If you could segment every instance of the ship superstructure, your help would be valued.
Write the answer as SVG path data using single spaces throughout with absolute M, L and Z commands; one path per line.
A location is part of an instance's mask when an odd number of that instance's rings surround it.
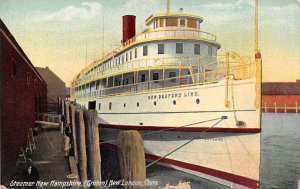
M 122 130 L 132 129 L 139 130 L 143 136 L 145 145 L 146 157 L 161 164 L 173 167 L 234 188 L 258 188 L 259 172 L 260 126 L 260 103 L 261 63 L 259 53 L 254 61 L 249 57 L 243 57 L 235 52 L 228 52 L 222 56 L 216 55 L 220 45 L 213 34 L 202 31 L 201 25 L 203 18 L 199 16 L 181 12 L 171 13 L 168 8 L 167 12 L 152 15 L 145 21 L 146 29 L 136 36 L 135 31 L 135 16 L 131 15 L 123 16 L 123 41 L 122 45 L 101 59 L 94 62 L 79 73 L 73 80 L 71 84 L 71 99 L 75 101 L 88 109 L 97 109 L 99 116 L 99 123 L 101 127 L 101 139 L 113 145 L 118 134 Z M 185 143 L 189 143 L 173 153 L 168 153 Z

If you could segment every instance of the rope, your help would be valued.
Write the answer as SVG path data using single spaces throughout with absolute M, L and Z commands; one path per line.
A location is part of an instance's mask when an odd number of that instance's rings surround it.
M 146 136 L 151 134 L 158 133 L 166 131 L 168 131 L 181 128 L 191 126 L 197 124 L 205 123 L 208 122 L 217 120 L 222 119 L 220 120 L 227 119 L 227 116 L 221 116 L 220 118 L 216 118 L 208 120 L 197 122 L 185 125 L 178 127 L 174 127 L 160 130 L 156 131 L 149 132 L 141 134 L 141 136 Z M 117 140 L 115 138 L 114 140 L 104 141 L 105 142 L 100 142 L 100 144 L 103 144 L 113 142 Z
M 230 166 L 232 174 L 234 174 L 233 166 L 232 165 L 232 161 L 229 149 L 228 144 L 226 138 L 225 139 L 224 138 L 227 150 L 230 163 Z M 232 187 L 232 182 L 231 184 L 231 188 L 235 188 L 235 176 L 233 176 L 233 181 L 234 187 Z
M 234 95 L 234 91 L 233 80 L 233 76 L 231 76 L 231 91 L 232 101 L 232 105 L 234 116 L 234 120 L 235 118 L 236 124 L 238 122 L 236 114 L 235 102 Z
M 245 146 L 243 142 L 240 140 L 239 136 L 235 136 L 239 139 L 238 140 L 241 144 L 244 149 L 250 156 L 253 160 L 253 161 L 258 168 L 259 164 L 253 156 Z
M 201 134 L 205 133 L 207 131 L 215 126 L 220 123 L 223 119 L 220 119 L 219 121 L 214 124 L 210 127 L 200 133 L 200 136 L 193 138 L 190 140 L 186 142 L 170 152 L 163 156 L 152 162 L 147 165 L 146 164 L 146 169 L 152 165 L 158 162 L 162 159 L 163 159 L 177 151 L 183 147 L 190 143 L 196 139 L 200 139 Z

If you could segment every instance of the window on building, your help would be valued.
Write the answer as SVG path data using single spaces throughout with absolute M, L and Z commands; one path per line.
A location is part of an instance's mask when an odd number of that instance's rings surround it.
M 148 46 L 146 45 L 147 46 L 143 46 L 143 56 L 147 56 L 148 54 Z
M 166 24 L 167 28 L 169 26 L 177 26 L 178 25 L 178 21 L 177 18 L 166 18 Z
M 194 54 L 200 54 L 200 44 L 194 44 Z
M 183 43 L 176 43 L 176 53 L 181 53 L 182 55 L 183 51 Z
M 208 55 L 211 56 L 212 56 L 212 47 L 210 46 L 208 46 Z
M 152 78 L 153 81 L 158 80 L 159 80 L 159 73 L 153 73 Z
M 137 48 L 135 48 L 135 58 L 137 58 Z
M 14 61 L 12 62 L 13 76 L 16 76 L 16 62 Z
M 188 19 L 187 22 L 187 27 L 193 28 L 197 28 L 197 20 L 195 19 Z
M 176 82 L 176 72 L 169 72 L 169 78 L 174 78 L 169 81 L 173 82 Z
M 180 22 L 180 27 L 185 27 L 186 21 L 183 19 L 181 19 Z
M 29 86 L 30 82 L 30 75 L 28 71 L 27 73 L 27 83 Z
M 141 82 L 145 82 L 146 80 L 146 74 L 142 74 L 141 77 Z
M 164 54 L 164 44 L 158 44 L 158 54 Z

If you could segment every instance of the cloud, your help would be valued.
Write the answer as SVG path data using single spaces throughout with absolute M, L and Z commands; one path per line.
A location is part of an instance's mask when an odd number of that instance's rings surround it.
M 238 0 L 234 2 L 214 3 L 213 3 L 202 5 L 200 6 L 203 8 L 215 10 L 227 10 L 240 9 L 244 7 L 242 6 L 249 6 L 254 7 L 255 5 L 255 4 L 254 0 Z
M 81 7 L 77 7 L 73 5 L 68 6 L 46 16 L 46 20 L 55 20 L 70 21 L 74 19 L 78 19 L 83 20 L 92 19 L 99 15 L 100 12 L 102 8 L 102 6 L 100 3 L 96 2 L 83 2 L 82 4 L 81 2 Z
M 295 4 L 286 4 L 288 5 L 280 6 L 276 6 L 266 7 L 269 9 L 275 11 L 300 11 L 300 6 Z
M 129 8 L 146 9 L 151 9 L 151 7 L 156 7 L 160 5 L 160 1 L 158 0 L 146 0 L 148 1 L 144 0 L 127 0 L 125 4 L 124 3 L 124 7 Z

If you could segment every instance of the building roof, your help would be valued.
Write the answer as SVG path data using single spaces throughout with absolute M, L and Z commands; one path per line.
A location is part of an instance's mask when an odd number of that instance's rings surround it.
M 7 38 L 7 39 L 15 49 L 29 66 L 34 71 L 44 84 L 46 84 L 45 80 L 43 78 L 35 68 L 27 56 L 19 45 L 15 38 L 14 37 L 4 23 L 0 17 L 0 31 L 5 38 Z
M 35 67 L 36 69 L 39 73 L 45 80 L 48 83 L 52 82 L 56 82 L 58 81 L 62 83 L 66 83 L 58 77 L 54 72 L 47 67 L 44 68 L 40 67 Z
M 262 95 L 300 95 L 300 80 L 295 81 L 297 82 L 266 82 L 262 83 Z

